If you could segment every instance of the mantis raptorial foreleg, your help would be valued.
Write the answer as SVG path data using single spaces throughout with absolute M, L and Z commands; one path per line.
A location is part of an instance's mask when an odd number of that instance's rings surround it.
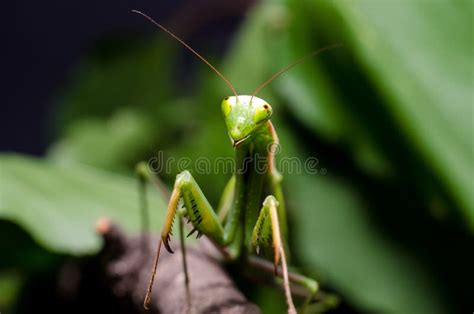
M 280 143 L 279 138 L 272 123 L 269 126 L 269 131 L 272 140 L 270 144 L 267 148 L 268 152 L 268 179 L 271 192 L 275 197 L 279 204 L 278 207 L 278 215 L 280 223 L 280 228 L 281 234 L 283 239 L 287 239 L 287 216 L 284 197 L 282 185 L 283 176 L 277 169 L 275 165 L 275 156 L 279 148 Z M 287 249 L 285 242 L 284 244 L 285 249 Z
M 204 234 L 218 244 L 223 245 L 232 239 L 232 234 L 226 238 L 223 227 L 212 207 L 209 203 L 189 171 L 184 171 L 177 175 L 168 205 L 165 221 L 161 233 L 161 239 L 158 246 L 152 275 L 144 302 L 145 308 L 147 306 L 153 283 L 162 244 L 171 253 L 173 253 L 169 243 L 173 225 L 176 215 L 180 220 L 180 230 L 181 244 L 183 251 L 183 264 L 185 268 L 185 279 L 187 285 L 189 280 L 185 258 L 184 231 L 184 227 L 182 224 L 182 219 L 187 218 L 194 228 L 188 235 L 198 232 L 197 238 Z
M 184 171 L 177 176 L 169 203 L 164 225 L 162 230 L 161 237 L 167 250 L 172 252 L 169 245 L 171 229 L 178 205 L 179 199 L 183 200 L 184 209 L 183 216 L 187 217 L 194 228 L 190 233 L 198 232 L 198 236 L 204 234 L 216 243 L 220 245 L 226 245 L 231 239 L 225 236 L 223 227 L 217 215 L 189 171 Z
M 136 165 L 135 172 L 138 179 L 138 190 L 140 201 L 140 205 L 142 221 L 142 233 L 147 234 L 149 231 L 148 221 L 149 217 L 147 195 L 146 196 L 147 185 L 149 182 L 156 186 L 164 198 L 168 198 L 170 197 L 169 193 L 164 184 L 158 177 L 154 176 L 149 172 L 147 164 L 145 162 L 141 162 Z M 179 217 L 179 232 L 184 274 L 185 278 L 186 290 L 189 294 L 189 277 L 186 259 L 186 248 L 184 242 L 185 238 L 184 233 L 184 225 L 183 221 L 186 210 L 178 203 L 176 206 L 177 214 Z M 162 243 L 160 240 L 157 255 L 154 264 L 154 272 L 152 277 L 147 295 L 145 299 L 145 307 L 149 300 L 149 294 L 151 290 L 151 283 L 153 282 L 155 274 Z M 147 241 L 143 241 L 143 253 L 148 257 L 148 246 Z M 146 236 L 142 239 L 146 240 Z
M 286 237 L 287 224 L 286 217 L 286 211 L 284 205 L 284 198 L 281 184 L 283 176 L 275 169 L 270 174 L 270 186 L 272 191 L 277 202 L 277 212 L 276 216 L 279 223 L 279 230 L 283 255 L 287 250 L 286 243 L 283 242 Z M 282 260 L 281 274 L 284 280 L 283 287 L 288 295 L 289 284 L 286 281 L 302 286 L 307 290 L 308 294 L 306 299 L 302 306 L 302 310 L 304 313 L 304 310 L 314 298 L 318 290 L 318 285 L 316 281 L 310 278 L 294 273 L 288 272 L 287 267 L 282 264 L 287 264 L 287 255 L 284 255 L 285 261 Z M 272 242 L 268 241 L 272 224 L 271 216 L 268 220 L 268 215 L 270 214 L 271 210 L 265 210 L 265 205 L 261 211 L 254 230 L 253 245 L 260 250 L 264 247 L 269 246 Z M 273 242 L 274 254 L 274 268 L 275 274 L 279 273 L 277 270 L 279 254 L 276 250 L 276 245 L 274 240 Z M 258 237 L 262 242 L 265 238 L 266 235 L 267 242 L 259 245 Z M 285 272 L 287 273 L 288 278 L 285 282 Z M 269 197 L 273 198 L 273 196 L 268 196 L 264 203 L 264 205 Z M 260 231 L 260 235 L 256 234 Z
M 285 205 L 285 201 L 283 191 L 282 184 L 283 176 L 277 171 L 275 170 L 269 174 L 270 188 L 271 192 L 279 203 L 277 210 L 280 224 L 280 231 L 283 239 L 287 239 L 287 234 L 288 230 L 287 223 L 287 214 Z M 287 244 L 283 243 L 285 250 Z
M 275 275 L 278 271 L 278 266 L 281 258 L 285 293 L 289 313 L 297 313 L 293 303 L 290 286 L 286 257 L 280 230 L 280 224 L 278 216 L 278 202 L 274 196 L 269 196 L 264 200 L 262 209 L 260 211 L 258 219 L 253 231 L 252 240 L 253 245 L 259 250 L 261 246 L 273 246 L 274 252 L 274 265 Z

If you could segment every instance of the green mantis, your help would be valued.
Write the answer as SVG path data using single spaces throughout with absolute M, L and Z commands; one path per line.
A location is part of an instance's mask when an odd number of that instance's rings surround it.
M 145 14 L 136 10 L 132 11 L 145 17 L 192 52 L 212 69 L 229 87 L 234 92 L 232 96 L 225 97 L 221 104 L 221 109 L 230 139 L 235 152 L 235 164 L 234 173 L 224 190 L 216 212 L 189 171 L 184 171 L 177 175 L 168 205 L 165 222 L 162 230 L 152 275 L 144 303 L 145 309 L 150 301 L 150 295 L 154 280 L 159 256 L 162 244 L 171 254 L 170 239 L 173 222 L 177 217 L 182 224 L 182 218 L 188 219 L 192 225 L 193 229 L 190 234 L 197 232 L 198 236 L 204 235 L 225 252 L 228 259 L 248 262 L 254 253 L 269 248 L 273 249 L 274 268 L 275 274 L 283 276 L 283 285 L 289 313 L 296 313 L 289 282 L 300 285 L 308 290 L 307 304 L 315 296 L 318 286 L 316 281 L 296 274 L 289 274 L 286 253 L 286 240 L 287 226 L 285 204 L 282 186 L 282 176 L 275 167 L 274 145 L 278 145 L 279 141 L 276 131 L 271 121 L 272 107 L 264 100 L 255 96 L 269 83 L 289 69 L 305 59 L 322 51 L 334 48 L 340 45 L 329 46 L 305 56 L 278 72 L 254 91 L 251 95 L 239 95 L 231 83 L 203 57 L 172 33 Z M 186 264 L 184 260 L 185 281 L 188 282 Z M 282 269 L 278 272 L 280 263 Z

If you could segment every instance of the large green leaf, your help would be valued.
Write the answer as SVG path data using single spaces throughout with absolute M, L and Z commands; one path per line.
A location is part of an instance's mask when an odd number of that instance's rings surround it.
M 286 26 L 272 42 L 271 49 L 275 51 L 276 56 L 275 61 L 278 65 L 278 69 L 282 68 L 312 51 L 320 51 L 317 55 L 305 60 L 303 64 L 299 65 L 287 72 L 280 78 L 273 83 L 278 94 L 285 100 L 288 109 L 304 127 L 313 132 L 313 135 L 333 144 L 347 147 L 358 162 L 359 167 L 372 175 L 385 176 L 393 173 L 393 169 L 382 152 L 384 148 L 377 146 L 371 131 L 372 124 L 379 119 L 372 114 L 368 115 L 364 112 L 365 106 L 359 105 L 368 102 L 360 96 L 366 94 L 367 86 L 357 78 L 358 69 L 356 64 L 351 63 L 352 58 L 350 49 L 342 37 L 334 33 L 340 28 L 340 21 L 335 19 L 331 15 L 316 19 L 310 6 L 303 1 L 285 1 L 289 3 L 281 10 L 285 12 Z M 321 27 L 321 20 L 332 20 L 335 24 L 330 27 Z M 335 72 L 343 78 L 338 82 L 334 80 Z M 360 115 L 366 118 L 361 120 Z
M 378 171 L 388 168 L 384 159 L 390 159 L 392 167 L 412 181 L 433 204 L 441 198 L 445 206 L 457 209 L 469 226 L 474 229 L 474 202 L 471 175 L 473 171 L 472 130 L 472 76 L 469 70 L 474 54 L 471 43 L 473 14 L 472 2 L 374 1 L 299 1 L 287 0 L 291 24 L 280 51 L 288 51 L 284 62 L 290 62 L 295 56 L 329 43 L 342 42 L 345 47 L 334 57 L 330 54 L 326 63 L 317 62 L 325 57 L 321 56 L 306 66 L 286 74 L 281 80 L 279 91 L 291 101 L 289 108 L 308 127 L 330 138 L 344 138 L 354 149 L 354 157 L 362 162 L 362 166 Z
M 304 167 L 299 171 L 283 169 L 285 177 L 284 186 L 287 192 L 288 205 L 293 222 L 290 232 L 295 241 L 294 252 L 302 259 L 302 267 L 314 275 L 318 275 L 323 287 L 329 284 L 342 294 L 344 300 L 365 311 L 389 313 L 446 313 L 446 302 L 443 298 L 442 291 L 422 262 L 388 233 L 382 227 L 373 216 L 371 204 L 350 181 L 333 175 L 334 170 L 318 163 L 315 169 L 319 172 L 312 174 Z M 280 124 L 280 134 L 282 146 L 282 158 L 298 158 L 305 165 L 305 153 L 296 145 L 299 141 L 284 126 Z
M 322 276 L 323 284 L 328 283 L 337 289 L 347 301 L 366 311 L 389 313 L 447 313 L 444 299 L 429 271 L 423 269 L 423 264 L 416 260 L 402 247 L 393 242 L 388 235 L 384 235 L 378 226 L 374 225 L 366 202 L 347 184 L 330 176 L 320 177 L 312 177 L 308 175 L 288 176 L 287 184 L 290 203 L 295 210 L 293 214 L 297 228 L 291 229 L 299 246 L 298 252 L 304 262 L 305 268 L 311 269 L 313 274 L 317 271 Z
M 398 122 L 403 135 L 411 141 L 414 149 L 423 156 L 431 170 L 436 173 L 449 192 L 464 211 L 465 215 L 474 231 L 474 200 L 472 196 L 473 151 L 472 146 L 472 117 L 473 111 L 472 72 L 468 70 L 472 65 L 474 54 L 472 46 L 472 30 L 473 10 L 472 1 L 442 2 L 420 2 L 412 1 L 396 2 L 360 1 L 356 3 L 349 1 L 331 2 L 337 6 L 347 25 L 347 34 L 355 53 L 386 99 L 386 105 Z
M 168 73 L 172 73 L 172 69 L 176 46 L 170 45 L 168 39 L 162 43 L 160 39 L 148 38 L 145 42 L 123 40 L 115 42 L 106 42 L 83 64 L 71 79 L 72 83 L 58 100 L 58 107 L 55 113 L 56 126 L 61 132 L 73 122 L 83 118 L 100 117 L 109 117 L 118 109 L 132 108 L 146 110 L 147 114 L 154 114 L 158 104 L 169 100 L 173 92 L 172 83 Z
M 0 307 L 4 310 L 10 310 L 13 305 L 15 300 L 19 294 L 19 291 L 21 287 L 22 282 L 21 281 L 20 275 L 14 272 L 0 272 Z
M 88 254 L 97 251 L 100 247 L 100 238 L 95 232 L 94 227 L 97 220 L 101 217 L 108 217 L 120 224 L 128 231 L 138 230 L 140 225 L 140 213 L 138 206 L 137 184 L 133 179 L 113 174 L 78 164 L 58 165 L 42 160 L 14 155 L 8 155 L 2 154 L 0 158 L 0 169 L 1 173 L 0 188 L 0 218 L 10 220 L 18 224 L 28 231 L 39 244 L 46 248 L 56 252 L 74 254 Z M 150 216 L 151 224 L 156 230 L 162 219 L 164 211 L 164 203 L 157 193 L 149 193 L 150 197 L 151 211 Z
M 63 137 L 50 148 L 48 154 L 48 158 L 63 163 L 82 163 L 104 169 L 125 171 L 130 169 L 133 164 L 137 162 L 137 157 L 143 150 L 151 150 L 153 129 L 149 120 L 131 111 L 121 111 L 106 121 L 98 118 L 89 118 L 73 122 Z
M 57 124 L 57 129 L 61 131 L 60 138 L 49 148 L 48 157 L 63 163 L 78 162 L 104 169 L 123 172 L 131 168 L 138 161 L 156 154 L 155 150 L 176 142 L 178 134 L 184 133 L 194 115 L 184 100 L 176 102 L 172 96 L 174 90 L 173 83 L 173 65 L 177 55 L 174 51 L 179 48 L 163 36 L 163 42 L 150 37 L 144 42 L 122 40 L 120 45 L 110 43 L 106 43 L 84 62 L 68 88 L 58 100 L 59 105 L 54 117 Z M 187 109 L 183 110 L 183 103 Z

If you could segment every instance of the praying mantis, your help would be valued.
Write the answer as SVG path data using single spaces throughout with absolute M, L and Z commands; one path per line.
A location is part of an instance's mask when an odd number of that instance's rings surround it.
M 189 235 L 197 232 L 198 236 L 204 235 L 220 249 L 226 252 L 225 257 L 230 260 L 248 262 L 251 256 L 267 248 L 273 248 L 274 275 L 283 276 L 283 285 L 288 313 L 296 313 L 289 282 L 301 286 L 307 290 L 307 297 L 303 307 L 313 299 L 318 290 L 318 283 L 313 279 L 297 274 L 292 274 L 288 272 L 286 245 L 287 224 L 285 202 L 282 185 L 282 176 L 275 166 L 275 145 L 279 144 L 278 135 L 271 121 L 273 110 L 269 103 L 256 96 L 260 91 L 281 75 L 304 60 L 321 52 L 342 46 L 338 44 L 325 47 L 302 57 L 273 75 L 250 95 L 239 95 L 230 81 L 201 55 L 170 31 L 147 15 L 137 10 L 131 10 L 147 19 L 190 51 L 219 76 L 230 89 L 233 95 L 225 97 L 221 103 L 221 109 L 231 143 L 235 151 L 234 173 L 225 187 L 216 211 L 212 207 L 189 171 L 184 171 L 177 175 L 170 197 L 148 288 L 144 300 L 144 308 L 148 307 L 162 245 L 171 253 L 170 240 L 173 222 L 177 216 L 181 225 L 183 217 L 188 219 L 193 228 Z M 185 246 L 182 244 L 185 284 L 189 282 L 186 264 Z M 180 231 L 181 243 L 184 243 L 183 235 Z

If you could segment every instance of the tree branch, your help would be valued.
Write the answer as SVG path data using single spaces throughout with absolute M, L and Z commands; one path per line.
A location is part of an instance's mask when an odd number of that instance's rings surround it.
M 180 250 L 176 250 L 175 255 L 163 251 L 159 262 L 154 290 L 152 294 L 149 313 L 245 313 L 252 314 L 261 312 L 257 306 L 247 301 L 243 294 L 239 291 L 216 259 L 196 248 L 187 247 L 187 257 L 190 280 L 189 292 L 186 291 Z M 100 255 L 102 265 L 107 282 L 114 294 L 119 298 L 128 299 L 138 311 L 143 311 L 143 301 L 150 276 L 157 238 L 144 236 L 132 238 L 125 236 L 118 226 L 112 224 L 109 220 L 103 219 L 97 223 L 97 230 L 104 238 L 104 247 Z

